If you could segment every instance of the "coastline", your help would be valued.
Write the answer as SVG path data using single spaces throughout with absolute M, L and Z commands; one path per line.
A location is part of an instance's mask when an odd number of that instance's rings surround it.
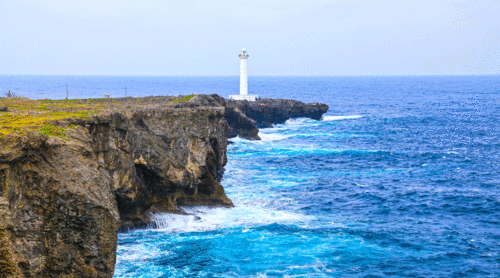
M 112 275 L 116 258 L 116 237 L 119 229 L 140 228 L 151 224 L 148 216 L 153 212 L 185 213 L 179 206 L 233 206 L 220 184 L 226 161 L 227 138 L 239 136 L 243 138 L 258 140 L 258 128 L 274 124 L 268 119 L 276 119 L 275 124 L 297 117 L 309 117 L 318 120 L 329 108 L 323 104 L 310 104 L 289 100 L 264 100 L 251 103 L 244 101 L 228 101 L 216 95 L 199 95 L 195 96 L 104 99 L 96 101 L 82 100 L 81 104 L 100 111 L 84 117 L 74 117 L 75 107 L 47 102 L 43 104 L 47 113 L 68 113 L 73 116 L 51 120 L 49 124 L 65 133 L 42 135 L 38 131 L 16 130 L 0 139 L 1 145 L 6 147 L 0 150 L 0 181 L 3 181 L 2 203 L 9 204 L 1 207 L 0 212 L 4 225 L 0 227 L 2 242 L 13 242 L 0 246 L 0 263 L 7 266 L 5 274 L 30 276 L 73 275 L 92 277 Z M 19 108 L 7 113 L 23 113 Z

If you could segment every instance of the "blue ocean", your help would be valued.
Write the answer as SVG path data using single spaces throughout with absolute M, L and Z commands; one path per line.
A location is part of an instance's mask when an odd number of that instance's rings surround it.
M 249 77 L 249 92 L 264 97 L 297 99 L 306 102 L 324 102 L 331 108 L 321 121 L 299 118 L 260 131 L 261 142 L 234 138 L 228 148 L 228 162 L 222 183 L 228 196 L 236 206 L 230 209 L 198 207 L 185 209 L 193 215 L 157 214 L 155 218 L 159 228 L 130 231 L 119 235 L 115 277 L 500 277 L 500 76 L 328 77 Z M 130 77 L 0 76 L 0 92 L 12 91 L 20 95 L 37 99 L 66 97 L 67 83 L 69 98 L 103 97 L 104 93 L 116 97 L 124 97 L 126 85 L 128 96 L 207 94 L 216 93 L 224 97 L 238 92 L 239 77 Z

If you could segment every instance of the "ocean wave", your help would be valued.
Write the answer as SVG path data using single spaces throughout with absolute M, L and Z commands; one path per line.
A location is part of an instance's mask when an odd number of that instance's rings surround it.
M 230 142 L 235 143 L 240 142 L 249 141 L 251 140 L 247 140 L 242 138 L 238 135 L 238 136 L 231 138 L 226 139 Z
M 261 139 L 261 140 L 265 142 L 278 141 L 291 137 L 293 135 L 287 135 L 276 133 L 260 133 L 259 131 L 259 136 Z
M 155 243 L 140 241 L 134 242 L 135 236 L 129 236 L 125 233 L 122 233 L 120 236 L 128 239 L 131 243 L 127 245 L 119 244 L 117 248 L 117 252 L 120 256 L 117 256 L 117 264 L 130 263 L 128 262 L 141 261 L 154 260 L 159 257 L 163 255 L 164 256 L 169 251 L 163 251 L 159 250 Z
M 285 123 L 285 124 L 290 125 L 300 125 L 305 123 L 309 123 L 318 122 L 314 120 L 309 118 L 301 117 L 303 118 L 294 118 L 288 119 Z
M 297 144 L 282 144 L 277 140 L 273 141 L 248 141 L 230 145 L 227 150 L 233 152 L 233 159 L 237 159 L 239 157 L 266 157 L 264 158 L 289 156 L 290 157 L 304 155 L 323 155 L 336 154 L 352 156 L 350 155 L 380 154 L 382 155 L 389 154 L 394 154 L 390 152 L 382 150 L 366 150 L 331 148 L 325 148 L 320 146 Z
M 316 132 L 306 133 L 288 133 L 284 134 L 280 132 L 283 130 L 267 130 L 259 132 L 260 141 L 243 139 L 238 137 L 229 139 L 232 143 L 241 142 L 250 142 L 255 144 L 259 144 L 261 142 L 270 142 L 279 141 L 290 138 L 315 137 L 331 137 L 340 138 L 363 137 L 373 137 L 373 135 L 364 135 L 345 133 L 320 133 Z
M 297 137 L 328 137 L 343 138 L 360 137 L 367 137 L 365 138 L 371 137 L 375 137 L 372 135 L 367 135 L 363 134 L 363 135 L 358 134 L 344 133 L 298 133 L 291 135 L 287 136 L 287 138 L 294 137 L 294 138 Z
M 159 230 L 170 233 L 195 232 L 201 232 L 220 229 L 242 227 L 249 228 L 273 224 L 293 225 L 302 226 L 315 219 L 314 218 L 303 214 L 256 206 L 243 205 L 232 208 L 215 208 L 201 207 L 183 208 L 189 215 L 184 215 L 164 213 L 159 213 L 152 215 L 151 219 L 155 222 Z
M 259 130 L 266 132 L 267 131 L 293 130 L 295 130 L 300 129 L 304 127 L 310 127 L 317 126 L 321 124 L 320 122 L 309 118 L 291 118 L 293 119 L 288 119 L 285 123 L 281 124 L 277 124 L 270 128 L 263 128 Z
M 290 137 L 293 135 L 286 135 L 277 133 L 273 133 L 259 132 L 258 136 L 262 139 L 260 140 L 250 140 L 242 138 L 238 136 L 233 138 L 229 138 L 228 141 L 232 143 L 237 143 L 236 145 L 240 144 L 245 144 L 256 145 L 254 144 L 260 145 L 265 144 L 262 142 L 270 142 L 282 140 Z
M 348 116 L 323 116 L 323 121 L 336 121 L 341 120 L 356 119 L 361 118 L 364 116 L 358 115 L 350 115 Z

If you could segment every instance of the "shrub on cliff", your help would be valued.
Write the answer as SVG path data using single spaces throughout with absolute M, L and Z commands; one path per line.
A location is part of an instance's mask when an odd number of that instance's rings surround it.
M 51 136 L 66 137 L 65 130 L 64 128 L 57 127 L 50 125 L 46 125 L 40 129 L 40 131 L 42 135 Z

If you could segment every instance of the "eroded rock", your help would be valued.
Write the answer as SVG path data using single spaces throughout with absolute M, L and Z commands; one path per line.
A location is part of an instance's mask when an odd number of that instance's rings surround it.
M 226 195 L 220 183 L 226 162 L 227 128 L 223 107 L 204 107 L 186 108 L 164 107 L 162 108 L 140 109 L 127 113 L 115 111 L 104 113 L 86 122 L 89 132 L 93 139 L 93 152 L 97 154 L 98 160 L 112 178 L 113 187 L 121 217 L 122 228 L 135 228 L 155 224 L 149 220 L 152 212 L 168 212 L 183 213 L 182 206 L 204 205 L 229 207 L 233 205 Z
M 66 128 L 66 138 L 41 136 L 39 132 L 22 135 L 8 135 L 0 138 L 0 255 L 0 276 L 27 277 L 112 277 L 116 256 L 116 242 L 119 228 L 132 228 L 154 225 L 148 218 L 154 212 L 173 212 L 182 213 L 182 207 L 198 205 L 229 207 L 233 205 L 219 183 L 226 163 L 227 125 L 222 107 L 174 108 L 170 106 L 156 107 L 136 107 L 127 113 L 117 110 L 105 111 L 90 119 L 68 119 L 50 123 Z
M 35 134 L 24 136 L 10 136 L 1 139 L 0 162 L 0 181 L 1 185 L 0 202 L 0 274 L 15 277 L 60 277 L 64 276 L 83 277 L 112 277 L 116 256 L 116 241 L 120 220 L 108 173 L 97 165 L 95 156 L 91 153 L 81 152 L 86 138 L 89 142 L 90 136 L 82 132 L 83 141 L 72 140 L 68 142 Z M 7 152 L 15 153 L 8 156 Z
M 116 258 L 117 230 L 154 225 L 150 217 L 155 212 L 183 213 L 183 207 L 200 205 L 229 207 L 233 206 L 220 183 L 226 162 L 227 137 L 239 136 L 250 139 L 258 139 L 258 127 L 267 127 L 294 117 L 310 117 L 317 120 L 329 107 L 325 105 L 278 100 L 265 100 L 254 102 L 225 100 L 217 95 L 200 95 L 183 102 L 182 98 L 164 97 L 109 99 L 101 101 L 114 105 L 89 119 L 73 118 L 51 122 L 52 125 L 64 128 L 66 137 L 43 136 L 38 132 L 0 136 L 0 277 L 112 277 Z
M 228 123 L 228 138 L 239 136 L 242 138 L 253 140 L 260 140 L 258 128 L 272 127 L 273 125 L 285 123 L 288 119 L 303 117 L 320 120 L 323 114 L 328 111 L 329 106 L 321 103 L 306 103 L 299 101 L 288 99 L 273 99 L 265 98 L 254 101 L 238 100 L 227 100 L 215 94 L 211 95 L 200 95 L 185 103 L 180 103 L 175 106 L 180 107 L 197 107 L 202 106 L 221 107 L 225 107 L 225 117 Z

